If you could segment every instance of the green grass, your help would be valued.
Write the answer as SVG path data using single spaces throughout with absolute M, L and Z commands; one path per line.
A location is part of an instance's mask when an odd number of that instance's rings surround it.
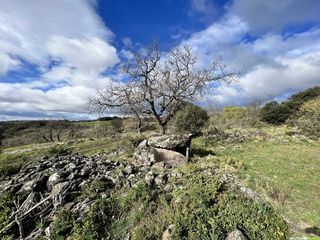
M 116 137 L 112 139 L 108 138 L 89 140 L 91 139 L 81 139 L 70 145 L 66 145 L 61 143 L 53 143 L 33 144 L 16 147 L 4 148 L 0 154 L 0 177 L 4 175 L 10 175 L 19 172 L 22 166 L 29 162 L 37 159 L 42 156 L 46 155 L 51 156 L 59 154 L 63 154 L 62 150 L 67 150 L 74 153 L 77 152 L 84 155 L 91 156 L 101 153 L 111 153 L 118 152 L 118 154 L 110 155 L 109 160 L 121 160 L 130 158 L 133 153 L 133 146 L 140 142 L 143 137 L 139 135 L 129 133 L 127 134 L 120 134 Z
M 302 221 L 312 226 L 320 226 L 320 195 L 319 191 L 320 167 L 320 152 L 319 143 L 297 142 L 293 142 L 289 141 L 284 143 L 280 141 L 276 142 L 266 141 L 257 142 L 252 141 L 239 144 L 210 144 L 205 148 L 214 152 L 217 156 L 212 158 L 212 162 L 220 158 L 225 159 L 232 159 L 232 162 L 242 162 L 237 164 L 244 167 L 239 168 L 238 174 L 248 186 L 254 189 L 265 197 L 276 206 L 282 213 L 284 217 L 298 224 Z M 196 139 L 195 146 L 205 146 L 203 139 Z

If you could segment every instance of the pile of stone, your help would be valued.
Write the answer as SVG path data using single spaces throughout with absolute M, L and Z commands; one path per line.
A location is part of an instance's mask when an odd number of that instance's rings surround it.
M 0 190 L 2 194 L 9 194 L 16 199 L 15 206 L 12 210 L 8 224 L 0 230 L 0 236 L 6 234 L 25 239 L 34 239 L 38 236 L 50 236 L 50 224 L 56 211 L 62 206 L 72 211 L 77 212 L 79 216 L 83 216 L 89 209 L 95 199 L 89 197 L 85 198 L 77 198 L 82 194 L 83 190 L 96 180 L 101 181 L 111 189 L 118 189 L 126 185 L 130 187 L 134 186 L 138 181 L 144 181 L 148 184 L 163 187 L 169 177 L 164 173 L 154 173 L 150 167 L 138 166 L 133 165 L 127 162 L 109 161 L 103 156 L 87 157 L 76 154 L 73 155 L 54 157 L 45 157 L 22 168 L 19 173 L 0 183 Z M 48 228 L 42 229 L 36 228 L 39 222 Z M 96 197 L 105 197 L 106 192 L 102 192 Z
M 190 155 L 191 145 L 191 135 L 170 135 L 168 136 L 159 136 L 151 138 L 140 143 L 134 154 L 133 161 L 113 161 L 107 160 L 107 156 L 99 155 L 92 157 L 88 157 L 77 154 L 55 157 L 44 157 L 23 167 L 20 172 L 7 178 L 5 181 L 0 182 L 0 188 L 1 194 L 8 194 L 15 199 L 14 206 L 12 210 L 7 224 L 0 229 L 0 237 L 6 235 L 13 235 L 15 239 L 36 239 L 40 236 L 50 239 L 51 231 L 51 224 L 57 211 L 62 207 L 73 212 L 76 212 L 78 217 L 77 221 L 81 221 L 92 205 L 97 198 L 105 198 L 108 191 L 97 191 L 94 197 L 90 196 L 84 196 L 83 193 L 87 188 L 92 189 L 94 182 L 98 180 L 104 183 L 110 191 L 119 189 L 125 187 L 131 188 L 137 186 L 139 182 L 143 181 L 147 184 L 153 186 L 161 191 L 170 192 L 173 187 L 168 184 L 170 178 L 177 179 L 181 178 L 183 174 L 178 171 L 172 171 L 168 169 L 176 166 L 180 166 L 186 163 Z M 221 179 L 231 188 L 235 186 L 233 176 L 226 175 Z M 41 222 L 42 228 L 36 227 Z M 228 238 L 231 239 L 244 239 L 242 238 Z M 209 171 L 208 174 L 214 174 Z

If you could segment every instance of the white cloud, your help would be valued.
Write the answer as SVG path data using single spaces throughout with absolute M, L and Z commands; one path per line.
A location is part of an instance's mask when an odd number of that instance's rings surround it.
M 317 52 L 309 53 L 291 59 L 286 57 L 277 59 L 282 66 L 281 68 L 276 68 L 266 65 L 258 65 L 255 70 L 249 72 L 240 78 L 239 81 L 229 85 L 225 85 L 217 89 L 215 98 L 221 105 L 240 104 L 247 104 L 255 100 L 265 101 L 276 98 L 286 93 L 286 91 L 297 91 L 312 87 L 320 84 L 320 78 L 319 80 L 320 72 L 319 66 L 320 60 L 320 51 Z
M 110 67 L 114 66 L 119 60 L 117 56 L 116 49 L 104 41 L 98 38 L 94 37 L 86 39 L 74 39 L 66 38 L 63 36 L 53 36 L 47 44 L 47 48 L 50 55 L 63 60 L 64 65 L 76 68 L 84 72 L 101 72 Z
M 0 52 L 0 76 L 3 75 L 4 75 L 9 71 L 17 68 L 20 62 L 14 59 L 9 55 L 8 54 L 1 51 Z
M 303 24 L 310 21 L 320 21 L 319 9 L 320 11 L 320 1 L 316 0 L 280 0 L 234 0 L 230 6 L 228 10 L 229 14 L 238 16 L 248 23 L 250 27 L 254 32 L 269 31 L 277 31 L 288 25 L 297 24 Z
M 274 33 L 270 33 L 255 40 L 247 41 L 247 36 L 250 32 L 249 26 L 239 17 L 228 15 L 202 31 L 194 34 L 182 44 L 186 44 L 190 45 L 197 55 L 201 66 L 207 66 L 216 56 L 222 56 L 223 62 L 226 63 L 230 70 L 234 69 L 242 73 L 237 81 L 229 85 L 224 85 L 220 87 L 214 92 L 213 96 L 207 96 L 205 100 L 213 100 L 222 105 L 237 104 L 246 104 L 255 100 L 260 100 L 264 101 L 272 99 L 284 94 L 288 91 L 297 91 L 320 84 L 320 29 L 315 28 L 303 33 L 295 34 L 284 36 Z
M 53 113 L 69 115 L 83 112 L 89 96 L 93 95 L 97 89 L 105 86 L 110 82 L 109 78 L 103 77 L 103 72 L 112 67 L 119 61 L 117 51 L 112 45 L 113 34 L 104 24 L 95 11 L 96 1 L 92 0 L 73 1 L 67 0 L 44 1 L 32 0 L 25 1 L 13 0 L 0 0 L 0 75 L 5 78 L 10 71 L 24 69 L 26 63 L 35 65 L 40 72 L 40 76 L 35 77 L 27 82 L 17 83 L 0 83 L 0 109 L 4 112 L 18 112 L 25 117 L 25 112 L 42 112 L 42 115 Z M 0 118 L 4 118 L 4 113 Z

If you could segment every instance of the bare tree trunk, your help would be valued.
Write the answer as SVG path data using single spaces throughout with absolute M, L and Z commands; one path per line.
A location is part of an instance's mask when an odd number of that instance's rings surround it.
M 161 135 L 165 135 L 166 133 L 166 125 L 160 124 L 159 125 L 160 129 L 160 133 Z
M 135 115 L 137 119 L 138 124 L 137 125 L 137 133 L 141 133 L 142 125 L 142 120 L 140 116 L 138 115 L 140 114 L 135 114 Z

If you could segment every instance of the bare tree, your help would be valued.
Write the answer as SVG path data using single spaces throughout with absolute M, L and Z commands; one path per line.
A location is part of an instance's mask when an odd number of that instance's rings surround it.
M 69 121 L 67 120 L 51 120 L 46 123 L 46 124 L 43 130 L 38 132 L 46 142 L 53 142 L 57 141 L 59 142 L 63 140 L 61 136 L 64 136 L 64 140 L 71 139 L 74 137 L 75 131 L 74 125 Z
M 206 68 L 201 68 L 197 67 L 197 57 L 193 55 L 190 47 L 176 48 L 166 54 L 161 54 L 155 41 L 153 44 L 142 52 L 136 52 L 133 58 L 123 64 L 122 70 L 128 78 L 127 83 L 117 83 L 98 92 L 97 97 L 90 99 L 90 105 L 92 109 L 101 113 L 106 110 L 115 109 L 132 114 L 137 118 L 140 124 L 142 117 L 148 115 L 154 117 L 158 124 L 162 134 L 165 134 L 167 124 L 179 109 L 185 102 L 192 102 L 205 93 L 211 82 L 230 81 L 236 75 L 232 72 L 225 72 L 225 66 L 221 64 L 220 60 L 214 62 Z

